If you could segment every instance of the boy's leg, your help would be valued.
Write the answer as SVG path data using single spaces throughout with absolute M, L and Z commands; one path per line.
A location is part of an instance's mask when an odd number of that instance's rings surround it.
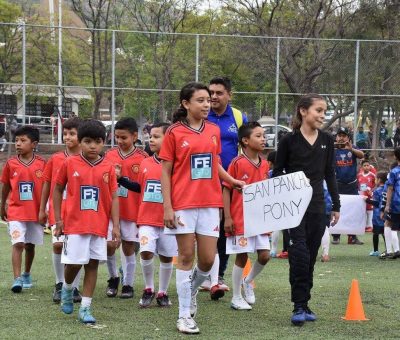
M 112 231 L 113 225 L 110 220 L 108 228 L 107 243 L 107 265 L 109 276 L 108 282 L 106 290 L 106 295 L 109 297 L 116 297 L 118 291 L 119 281 L 120 281 L 117 269 L 115 253 L 117 245 L 112 239 Z
M 162 293 L 166 294 L 167 293 L 171 278 L 173 269 L 173 265 L 172 262 L 173 258 L 171 257 L 167 257 L 160 255 L 159 256 L 160 261 L 159 276 L 159 285 L 158 294 Z
M 144 308 L 150 306 L 151 303 L 155 296 L 154 289 L 154 254 L 148 251 L 144 251 L 140 253 L 141 257 L 140 261 L 142 270 L 145 287 L 143 294 L 139 302 L 139 305 Z M 156 240 L 151 240 L 154 242 Z
M 243 271 L 248 259 L 247 253 L 236 253 L 235 263 L 233 267 L 232 274 L 232 289 L 233 293 L 231 303 L 231 308 L 238 310 L 251 310 L 252 308 L 243 297 L 241 293 L 242 284 L 243 280 L 242 275 L 243 277 Z M 231 236 L 227 238 L 227 244 L 231 240 Z
M 32 264 L 35 256 L 35 245 L 30 243 L 25 243 L 25 273 L 30 273 L 31 271 Z
M 64 264 L 61 263 L 62 243 L 60 242 L 55 242 L 57 243 L 53 243 L 53 247 L 52 258 L 53 268 L 55 275 L 55 286 L 53 292 L 53 302 L 58 303 L 61 301 L 61 295 L 62 287 L 64 279 Z
M 22 253 L 24 249 L 24 243 L 19 242 L 12 245 L 12 262 L 14 277 L 15 278 L 21 277 L 22 257 Z
M 90 259 L 88 264 L 84 265 L 85 271 L 83 286 L 83 289 L 81 306 L 79 310 L 79 320 L 84 323 L 93 323 L 97 322 L 91 313 L 91 305 L 92 299 L 96 285 L 97 281 L 97 276 L 99 260 Z
M 271 241 L 271 256 L 275 258 L 278 251 L 278 244 L 279 240 L 280 230 L 277 230 L 272 232 Z
M 61 294 L 61 310 L 66 314 L 71 314 L 73 311 L 73 288 L 72 284 L 77 274 L 81 268 L 81 264 L 66 264 L 64 271 L 64 281 Z

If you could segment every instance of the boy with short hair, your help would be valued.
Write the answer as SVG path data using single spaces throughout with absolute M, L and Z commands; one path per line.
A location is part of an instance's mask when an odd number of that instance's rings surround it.
M 135 192 L 129 191 L 121 185 L 118 189 L 120 224 L 121 228 L 122 250 L 126 260 L 123 264 L 124 280 L 120 298 L 133 298 L 133 289 L 136 264 L 136 252 L 139 247 L 139 232 L 136 224 L 140 200 L 140 194 Z M 128 117 L 118 121 L 115 126 L 115 138 L 117 146 L 106 153 L 106 159 L 121 168 L 121 176 L 129 178 L 132 181 L 138 181 L 140 163 L 148 156 L 147 153 L 136 147 L 135 143 L 138 137 L 138 127 L 135 119 Z M 108 239 L 107 263 L 109 272 L 109 277 L 106 295 L 114 298 L 117 294 L 119 282 L 115 258 L 115 245 Z
M 78 139 L 81 145 L 81 154 L 67 158 L 59 170 L 53 195 L 54 212 L 56 224 L 55 235 L 57 237 L 64 233 L 65 237 L 62 254 L 61 262 L 65 264 L 64 281 L 61 297 L 61 308 L 64 313 L 69 314 L 73 313 L 73 290 L 72 283 L 83 264 L 85 272 L 81 306 L 79 310 L 79 320 L 84 323 L 95 323 L 96 321 L 91 312 L 91 303 L 97 279 L 97 273 L 99 261 L 107 261 L 107 240 L 108 226 L 110 217 L 113 225 L 112 232 L 112 240 L 119 244 L 120 236 L 119 225 L 117 187 L 114 165 L 101 155 L 104 144 L 106 132 L 104 125 L 98 121 L 91 118 L 82 122 L 78 129 Z M 63 191 L 67 185 L 67 190 L 64 215 L 61 212 L 62 199 Z
M 38 221 L 38 217 L 43 178 L 43 173 L 45 166 L 45 160 L 35 154 L 34 151 L 39 141 L 39 130 L 31 126 L 22 126 L 15 131 L 15 146 L 17 155 L 8 160 L 3 170 L 1 181 L 3 184 L 1 202 L 1 218 L 8 223 L 8 229 L 11 237 L 12 249 L 12 262 L 14 277 L 14 282 L 11 289 L 14 293 L 20 293 L 23 288 L 32 288 L 31 268 L 35 254 L 35 245 L 39 245 L 43 244 L 43 228 Z M 21 276 L 22 257 L 22 253 L 25 248 L 25 271 Z M 8 197 L 8 207 L 5 206 Z
M 48 161 L 45 168 L 43 178 L 44 181 L 43 186 L 39 214 L 39 222 L 44 225 L 47 220 L 53 234 L 55 227 L 55 222 L 53 204 L 53 193 L 56 182 L 58 172 L 67 157 L 81 153 L 78 138 L 78 129 L 81 119 L 76 117 L 67 120 L 63 124 L 63 140 L 65 144 L 65 150 L 55 153 Z M 64 236 L 56 237 L 52 235 L 53 250 L 52 257 L 53 263 L 53 267 L 56 279 L 53 295 L 53 301 L 58 304 L 61 300 L 61 293 L 64 277 L 64 264 L 61 263 L 61 258 L 62 248 L 64 240 Z M 81 302 L 81 297 L 79 292 L 80 270 L 73 283 L 73 292 L 74 302 Z M 62 212 L 66 211 L 64 205 L 66 196 L 64 190 L 62 208 Z M 48 202 L 48 216 L 46 213 L 46 206 Z
M 363 159 L 361 163 L 362 169 L 358 174 L 357 178 L 359 185 L 359 194 L 365 196 L 370 199 L 372 198 L 372 191 L 375 186 L 375 182 L 376 178 L 375 174 L 371 171 L 371 167 L 370 163 L 368 159 Z M 373 205 L 366 203 L 366 211 L 367 219 L 365 231 L 368 232 L 372 232 L 372 225 Z

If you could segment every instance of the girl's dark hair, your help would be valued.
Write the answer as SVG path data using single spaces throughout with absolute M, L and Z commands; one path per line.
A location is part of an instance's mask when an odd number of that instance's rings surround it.
M 74 128 L 77 130 L 78 130 L 80 123 L 81 125 L 82 120 L 78 117 L 72 117 L 74 118 L 70 118 L 65 121 L 62 126 L 63 126 L 63 130 L 64 129 L 70 130 Z
M 379 171 L 376 175 L 377 178 L 381 183 L 385 183 L 387 179 L 387 172 L 381 171 Z
M 128 133 L 134 134 L 132 133 L 138 132 L 138 128 L 137 123 L 135 119 L 131 117 L 125 117 L 127 118 L 123 118 L 116 122 L 114 130 L 126 130 L 130 132 Z
M 183 100 L 189 101 L 195 92 L 201 90 L 206 90 L 210 96 L 210 92 L 209 89 L 206 85 L 196 82 L 190 82 L 183 87 L 180 92 L 180 105 L 178 109 L 174 112 L 173 117 L 173 123 L 186 120 L 187 115 L 187 111 L 182 104 Z
M 296 114 L 293 118 L 293 120 L 292 125 L 293 129 L 300 129 L 302 122 L 302 116 L 300 112 L 301 109 L 305 109 L 307 110 L 313 105 L 314 101 L 318 100 L 322 100 L 325 101 L 324 97 L 318 94 L 311 93 L 306 95 L 302 96 L 297 104 L 296 109 Z
M 96 139 L 100 138 L 104 141 L 105 141 L 106 133 L 106 129 L 102 122 L 99 121 L 94 119 L 87 119 L 83 120 L 78 129 L 78 138 L 79 142 L 81 142 L 83 138 L 87 137 L 89 138 Z
M 162 128 L 163 134 L 165 134 L 167 130 L 170 125 L 171 124 L 165 123 L 157 123 L 153 125 L 152 125 L 150 129 L 151 132 L 151 129 L 156 128 Z
M 32 142 L 39 142 L 40 134 L 38 129 L 37 128 L 30 125 L 26 125 L 19 127 L 15 132 L 15 137 L 24 135 L 28 137 L 31 141 Z
M 246 123 L 241 126 L 240 127 L 238 131 L 238 137 L 240 145 L 244 148 L 245 146 L 242 140 L 244 138 L 249 138 L 253 130 L 258 127 L 262 127 L 261 126 L 258 122 L 249 122 L 247 123 Z

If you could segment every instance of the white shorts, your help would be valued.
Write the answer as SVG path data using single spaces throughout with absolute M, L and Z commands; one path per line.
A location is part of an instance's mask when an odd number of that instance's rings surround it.
M 36 222 L 28 222 L 12 221 L 8 221 L 8 231 L 11 238 L 12 245 L 19 243 L 29 243 L 37 245 L 43 245 L 43 234 L 44 236 L 43 226 Z
M 230 236 L 226 238 L 226 254 L 254 253 L 258 250 L 270 250 L 270 243 L 268 235 L 259 235 L 245 238 L 242 234 L 239 236 Z
M 79 264 L 83 265 L 89 263 L 90 259 L 102 261 L 107 261 L 107 243 L 106 238 L 94 235 L 88 234 L 71 234 L 69 235 L 65 235 L 62 252 L 61 263 L 68 264 Z
M 64 241 L 64 239 L 65 235 L 60 235 L 62 236 L 56 237 L 54 235 L 54 231 L 56 227 L 57 226 L 53 225 L 51 226 L 52 240 L 53 245 L 55 243 L 63 243 Z
M 135 222 L 120 219 L 120 224 L 121 240 L 135 242 L 139 242 L 139 233 L 138 228 Z M 109 222 L 108 230 L 107 241 L 112 241 L 112 232 L 113 224 L 111 220 Z
M 192 209 L 188 209 L 175 211 L 175 217 L 176 229 L 165 228 L 164 233 L 168 235 L 187 234 L 194 233 L 207 236 L 219 237 L 219 225 L 220 221 L 219 216 L 219 208 L 196 208 Z M 184 224 L 183 226 L 179 224 L 179 222 Z
M 149 226 L 139 226 L 140 252 L 148 251 L 154 254 L 158 254 L 167 257 L 172 257 L 178 255 L 178 249 L 175 235 L 166 235 L 164 232 L 164 228 Z

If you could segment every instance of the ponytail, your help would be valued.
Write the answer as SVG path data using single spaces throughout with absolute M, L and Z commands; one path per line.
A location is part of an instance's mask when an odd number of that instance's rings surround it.
M 172 122 L 175 123 L 177 122 L 186 120 L 187 116 L 187 110 L 183 107 L 182 103 L 178 108 L 173 114 L 173 117 Z

